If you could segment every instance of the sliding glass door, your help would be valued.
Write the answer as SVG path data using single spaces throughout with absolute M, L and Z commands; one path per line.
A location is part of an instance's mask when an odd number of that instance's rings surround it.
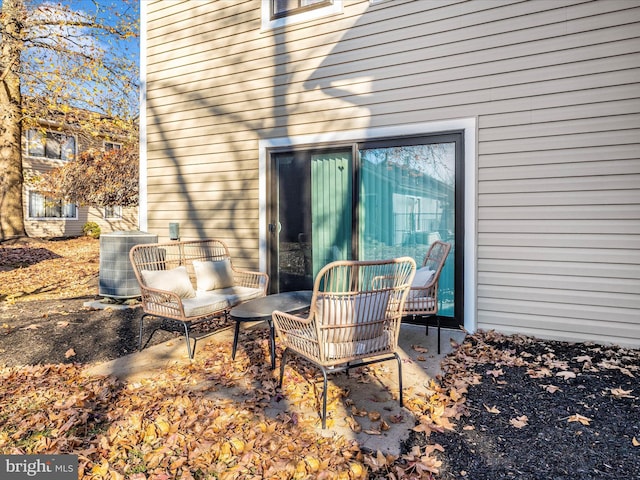
M 311 289 L 315 276 L 322 267 L 333 260 L 344 259 L 370 260 L 408 255 L 414 258 L 419 267 L 430 245 L 436 240 L 451 242 L 453 247 L 441 276 L 439 288 L 440 314 L 460 323 L 462 319 L 462 257 L 455 252 L 462 252 L 463 201 L 462 134 L 455 133 L 428 137 L 392 139 L 356 143 L 338 148 L 271 152 L 271 170 L 269 217 L 269 262 L 272 292 Z

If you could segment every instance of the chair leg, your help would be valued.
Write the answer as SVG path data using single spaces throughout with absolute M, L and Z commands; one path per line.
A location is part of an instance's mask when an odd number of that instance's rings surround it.
M 439 355 L 441 352 L 441 347 L 440 343 L 441 335 L 441 328 L 440 319 L 441 318 L 437 317 L 437 351 Z
M 399 401 L 400 407 L 403 407 L 403 391 L 402 370 L 402 361 L 399 355 L 399 354 L 394 352 L 394 355 L 396 359 L 398 364 L 399 384 Z
M 153 317 L 153 315 L 149 314 L 143 314 L 141 317 L 140 321 L 140 325 L 138 343 L 138 351 L 142 351 L 144 347 L 143 340 L 144 325 L 144 321 L 145 317 Z M 158 329 L 157 328 L 155 328 L 151 333 L 150 337 L 147 341 L 148 344 L 156 331 Z
M 326 429 L 326 414 L 327 406 L 328 386 L 328 382 L 326 369 L 322 366 L 321 368 L 323 375 L 323 391 L 322 395 L 323 395 L 322 418 L 322 429 Z
M 271 370 L 275 370 L 275 356 L 276 352 L 275 337 L 275 330 L 274 325 L 271 319 L 267 320 L 269 328 L 269 345 L 271 365 Z
M 281 388 L 283 384 L 283 380 L 284 368 L 286 363 L 286 359 L 288 351 L 288 348 L 285 348 L 282 355 L 280 369 L 279 384 L 279 388 Z
M 190 330 L 189 326 L 188 324 L 183 322 L 183 325 L 185 330 L 185 334 L 189 359 L 193 359 L 194 356 L 197 339 L 194 339 L 193 350 L 191 347 L 190 334 L 189 336 Z
M 139 337 L 138 348 L 140 352 L 142 349 L 143 343 L 142 345 L 143 335 L 144 326 L 143 328 L 144 320 L 146 314 L 143 314 L 141 317 L 140 322 Z
M 233 342 L 232 353 L 232 360 L 235 360 L 236 353 L 238 341 L 240 326 L 240 321 L 236 320 L 236 325 L 235 325 Z

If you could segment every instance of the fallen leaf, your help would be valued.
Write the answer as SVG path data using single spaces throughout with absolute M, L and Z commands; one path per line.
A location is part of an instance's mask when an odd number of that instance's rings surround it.
M 38 326 L 40 325 L 35 324 L 31 324 L 27 326 L 22 328 L 22 330 L 35 330 L 41 327 Z
M 550 376 L 552 375 L 551 370 L 545 367 L 541 367 L 536 370 L 530 369 L 526 373 L 532 378 L 541 378 L 545 377 Z
M 485 404 L 484 403 L 484 408 L 490 413 L 494 414 L 498 414 L 502 412 L 494 405 L 493 407 L 489 407 Z
M 541 384 L 541 387 L 543 387 L 543 389 L 549 393 L 555 393 L 556 391 L 560 391 L 562 390 L 558 387 L 554 385 L 548 384 Z
M 611 389 L 610 390 L 612 395 L 616 398 L 636 398 L 633 396 L 629 394 L 634 390 L 624 390 L 621 388 L 613 388 Z
M 72 347 L 65 352 L 65 358 L 70 358 L 76 355 L 76 353 Z
M 451 388 L 450 392 L 449 393 L 450 398 L 455 402 L 456 402 L 462 398 L 463 396 L 463 392 L 458 391 L 456 388 Z
M 61 327 L 67 327 L 69 325 L 69 321 L 58 321 L 56 324 L 56 326 Z
M 361 432 L 362 428 L 360 424 L 352 417 L 348 415 L 345 419 L 351 430 L 357 433 Z
M 516 428 L 520 429 L 528 425 L 528 417 L 525 415 L 523 415 L 518 417 L 510 419 L 510 424 Z
M 634 436 L 632 440 L 632 444 L 635 448 L 636 447 L 640 446 L 640 441 L 638 441 Z
M 501 369 L 498 369 L 494 370 L 488 370 L 486 371 L 486 375 L 491 375 L 495 377 L 496 377 L 504 375 L 504 371 Z
M 351 411 L 352 415 L 360 417 L 364 417 L 367 416 L 367 411 L 365 410 L 359 410 L 354 406 L 352 406 Z
M 395 415 L 391 415 L 389 418 L 390 422 L 396 424 L 404 422 L 404 416 L 401 414 L 397 414 Z
M 574 372 L 570 371 L 562 371 L 557 373 L 556 372 L 556 376 L 561 377 L 563 377 L 565 380 L 571 378 L 576 378 L 576 374 Z
M 582 424 L 587 426 L 591 424 L 590 423 L 591 419 L 588 418 L 579 414 L 574 414 L 568 418 L 568 423 L 574 422 L 578 422 Z
M 428 349 L 419 345 L 412 345 L 412 349 L 420 353 L 428 353 Z
M 380 412 L 372 411 L 368 413 L 368 417 L 370 421 L 374 422 L 380 420 L 381 416 Z

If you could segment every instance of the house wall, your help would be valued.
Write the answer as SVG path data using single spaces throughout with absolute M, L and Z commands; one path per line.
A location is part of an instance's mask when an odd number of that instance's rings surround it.
M 273 30 L 261 30 L 261 2 L 143 2 L 146 47 L 146 230 L 166 237 L 169 221 L 181 221 L 182 238 L 217 237 L 228 241 L 241 262 L 255 267 L 259 262 L 260 226 L 260 141 L 472 118 L 477 126 L 475 195 L 471 207 L 477 219 L 473 278 L 476 285 L 474 315 L 476 327 L 569 340 L 591 340 L 640 346 L 640 16 L 640 2 L 633 0 L 581 1 L 576 0 L 490 1 L 346 1 L 340 14 Z

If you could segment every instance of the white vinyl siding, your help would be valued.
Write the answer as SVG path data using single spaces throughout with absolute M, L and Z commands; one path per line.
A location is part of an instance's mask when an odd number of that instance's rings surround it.
M 345 1 L 342 14 L 262 32 L 260 2 L 147 2 L 148 230 L 166 236 L 169 221 L 181 219 L 182 237 L 219 237 L 232 243 L 248 264 L 256 265 L 260 240 L 257 154 L 259 140 L 467 118 L 477 118 L 477 312 L 477 327 L 556 338 L 605 341 L 640 346 L 640 114 L 640 2 L 624 0 L 445 1 L 435 0 L 379 2 Z

